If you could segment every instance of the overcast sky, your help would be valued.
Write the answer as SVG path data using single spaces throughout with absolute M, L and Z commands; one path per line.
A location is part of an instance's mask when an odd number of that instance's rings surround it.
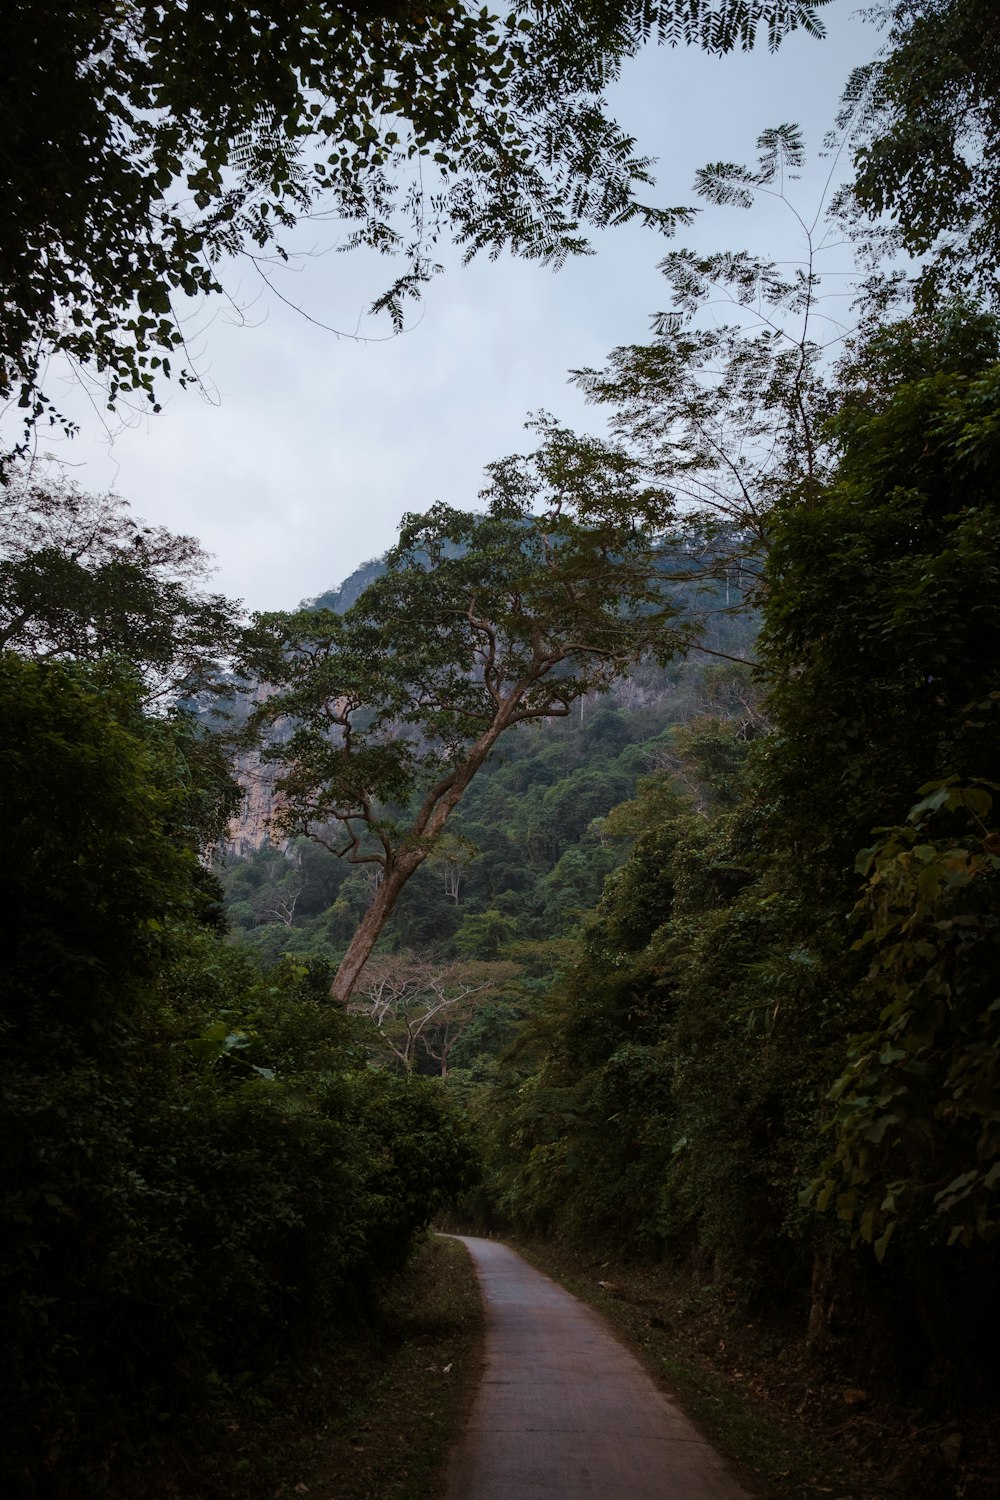
M 566 382 L 569 368 L 601 364 L 611 347 L 648 338 L 650 314 L 666 304 L 665 286 L 655 267 L 671 243 L 649 231 L 628 227 L 600 235 L 593 254 L 556 272 L 508 257 L 461 267 L 457 257 L 431 285 L 411 330 L 393 339 L 380 321 L 361 325 L 377 341 L 357 342 L 309 323 L 265 290 L 249 264 L 233 265 L 226 279 L 242 320 L 221 299 L 196 310 L 187 322 L 192 355 L 206 391 L 164 389 L 164 411 L 123 429 L 106 430 L 98 407 L 73 401 L 84 431 L 69 444 L 48 444 L 85 489 L 115 489 L 148 521 L 198 536 L 219 564 L 214 586 L 258 609 L 288 608 L 339 583 L 363 560 L 380 554 L 392 543 L 401 514 L 440 501 L 475 507 L 485 463 L 531 444 L 522 424 L 529 413 L 543 407 L 572 425 L 601 431 L 601 419 Z M 656 201 L 668 205 L 691 202 L 695 168 L 714 160 L 752 161 L 757 133 L 785 121 L 799 122 L 818 151 L 849 69 L 874 54 L 879 34 L 857 18 L 854 0 L 836 0 L 825 13 L 826 41 L 795 35 L 773 57 L 764 51 L 714 60 L 694 51 L 647 49 L 629 68 L 613 97 L 614 112 L 645 153 L 658 158 Z M 335 253 L 336 226 L 312 226 L 298 244 L 316 252 L 282 277 L 279 290 L 321 324 L 354 331 L 366 305 L 392 279 L 390 262 Z M 672 243 L 699 249 L 750 247 L 786 257 L 801 248 L 785 210 L 705 212 Z M 797 202 L 814 212 L 830 163 L 817 160 L 796 186 Z

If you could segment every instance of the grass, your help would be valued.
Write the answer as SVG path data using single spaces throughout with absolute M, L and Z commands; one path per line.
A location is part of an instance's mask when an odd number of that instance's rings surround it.
M 388 1302 L 385 1311 L 388 1338 L 377 1355 L 357 1364 L 349 1393 L 343 1394 L 325 1429 L 299 1453 L 300 1480 L 277 1491 L 280 1500 L 307 1493 L 314 1500 L 431 1500 L 440 1493 L 448 1454 L 473 1395 L 480 1370 L 481 1304 L 471 1262 L 463 1246 L 451 1239 L 430 1240 Z
M 277 1367 L 268 1381 L 221 1389 L 218 1402 L 182 1431 L 151 1433 L 145 1442 L 119 1454 L 106 1491 L 109 1500 L 351 1500 L 434 1500 L 442 1493 L 446 1459 L 476 1390 L 481 1364 L 482 1309 L 474 1270 L 465 1248 L 456 1241 L 428 1236 L 406 1271 L 382 1299 L 377 1315 L 340 1340 L 316 1345 L 293 1366 Z

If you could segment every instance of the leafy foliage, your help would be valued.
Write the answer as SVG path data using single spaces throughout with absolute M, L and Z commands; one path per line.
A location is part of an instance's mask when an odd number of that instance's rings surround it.
M 5 974 L 4 1016 L 27 1025 L 32 1016 L 47 1032 L 55 1015 L 70 1022 L 63 1008 L 73 1006 L 77 1024 L 102 1029 L 127 1002 L 134 985 L 153 976 L 161 956 L 163 922 L 208 916 L 212 893 L 197 859 L 198 836 L 207 832 L 197 792 L 192 792 L 184 726 L 161 721 L 146 726 L 138 709 L 134 684 L 112 677 L 109 690 L 55 663 L 28 663 L 4 653 L 0 680 L 6 729 L 2 749 L 3 810 L 9 854 L 3 910 L 11 968 Z M 232 809 L 232 792 L 218 811 L 223 816 Z M 211 833 L 219 831 L 213 809 Z
M 860 111 L 861 138 L 855 153 L 856 174 L 848 195 L 869 220 L 883 221 L 872 243 L 877 252 L 896 246 L 920 261 L 916 279 L 918 304 L 925 309 L 959 297 L 995 304 L 997 288 L 995 271 L 1000 245 L 997 166 L 1000 137 L 1000 72 L 997 59 L 998 15 L 990 0 L 886 0 L 875 9 L 888 30 L 887 45 L 875 62 L 853 74 L 844 98 L 847 111 Z
M 698 172 L 697 194 L 711 204 L 751 208 L 763 195 L 781 200 L 795 223 L 796 245 L 792 260 L 778 261 L 746 252 L 699 254 L 680 248 L 660 262 L 670 293 L 670 309 L 653 317 L 654 341 L 613 350 L 606 369 L 574 371 L 574 379 L 591 401 L 608 408 L 612 430 L 645 475 L 711 537 L 721 535 L 739 542 L 691 561 L 709 576 L 756 578 L 770 539 L 770 513 L 776 501 L 793 493 L 808 503 L 829 471 L 831 457 L 822 426 L 830 404 L 828 347 L 845 334 L 832 318 L 822 299 L 822 255 L 828 248 L 822 210 L 805 218 L 794 206 L 791 189 L 806 156 L 798 128 L 786 124 L 761 133 L 757 166 L 718 162 Z
M 195 695 L 218 684 L 222 658 L 234 647 L 239 635 L 239 607 L 219 595 L 203 593 L 198 586 L 210 569 L 208 558 L 195 539 L 148 526 L 130 516 L 128 503 L 112 495 L 90 496 L 65 479 L 50 480 L 26 469 L 11 476 L 0 494 L 0 647 L 37 660 L 61 659 L 90 662 L 116 656 L 141 675 L 149 700 Z
M 998 1226 L 1000 1051 L 994 979 L 1000 918 L 998 883 L 1000 837 L 989 825 L 996 786 L 959 784 L 954 776 L 942 784 L 928 783 L 906 826 L 884 832 L 878 843 L 860 857 L 859 868 L 868 878 L 861 908 L 871 924 L 858 946 L 873 953 L 864 991 L 879 1019 L 873 1030 L 852 1040 L 847 1067 L 834 1085 L 836 1151 L 827 1164 L 829 1175 L 815 1184 L 817 1206 L 824 1209 L 835 1199 L 838 1215 L 872 1243 L 880 1260 L 900 1222 L 946 1233 L 949 1244 L 996 1237 Z M 968 829 L 934 833 L 944 813 L 965 822 Z
M 689 635 L 661 573 L 653 528 L 663 511 L 658 493 L 638 486 L 633 464 L 602 444 L 578 444 L 559 428 L 549 428 L 538 454 L 493 465 L 489 512 L 483 516 L 438 506 L 423 516 L 407 516 L 385 574 L 373 582 L 344 616 L 313 611 L 263 619 L 250 664 L 274 690 L 257 713 L 257 722 L 288 723 L 286 737 L 267 746 L 266 757 L 284 765 L 277 784 L 282 803 L 277 823 L 285 830 L 317 837 L 355 863 L 376 865 L 381 873 L 372 902 L 338 972 L 334 993 L 346 1000 L 405 883 L 434 850 L 451 815 L 502 734 L 524 723 L 566 715 L 581 696 L 607 688 L 628 664 L 648 654 L 662 661 L 678 650 Z
M 157 379 L 185 354 L 180 299 L 220 290 L 220 262 L 244 252 L 258 265 L 287 254 L 281 240 L 302 215 L 321 213 L 353 225 L 351 240 L 403 258 L 403 269 L 379 302 L 399 325 L 403 303 L 428 278 L 435 241 L 446 231 L 473 253 L 504 248 L 553 261 L 585 246 L 579 229 L 635 218 L 669 229 L 683 212 L 644 205 L 635 195 L 650 183 L 649 164 L 605 113 L 602 92 L 626 56 L 651 35 L 717 52 L 750 45 L 762 24 L 771 46 L 797 26 L 821 35 L 818 0 L 719 0 L 713 4 L 663 3 L 519 4 L 504 18 L 453 0 L 416 4 L 395 0 L 334 10 L 313 0 L 127 6 L 76 0 L 56 15 L 37 0 L 16 0 L 8 18 L 4 44 L 10 64 L 0 123 L 8 142 L 0 184 L 8 212 L 0 239 L 0 297 L 6 310 L 0 356 L 0 400 L 17 399 L 27 423 L 61 420 L 40 383 L 51 352 L 105 375 L 109 405 L 134 393 L 155 402 Z M 422 171 L 437 172 L 437 186 L 425 192 Z
M 992 604 L 999 540 L 995 502 L 997 366 L 990 362 L 974 376 L 965 373 L 966 343 L 960 338 L 955 369 L 946 336 L 938 345 L 938 371 L 899 386 L 887 403 L 851 401 L 835 428 L 842 455 L 838 472 L 821 508 L 788 510 L 770 561 L 770 601 L 761 650 L 774 675 L 771 702 L 781 725 L 773 756 L 781 768 L 781 817 L 797 841 L 808 839 L 811 871 L 825 871 L 846 895 L 855 854 L 875 824 L 903 822 L 917 787 L 934 776 L 990 774 L 988 735 L 972 728 L 965 709 L 992 691 L 998 618 Z M 995 344 L 983 354 L 995 360 Z
M 4 1039 L 0 1120 L 5 1146 L 0 1182 L 5 1359 L 0 1394 L 5 1416 L 0 1472 L 11 1494 L 56 1487 L 82 1497 L 104 1493 L 117 1450 L 132 1456 L 146 1448 L 164 1412 L 183 1423 L 316 1334 L 348 1327 L 370 1303 L 380 1281 L 402 1263 L 418 1228 L 470 1171 L 471 1149 L 445 1098 L 424 1080 L 397 1080 L 368 1070 L 348 1024 L 325 1000 L 329 968 L 285 964 L 268 974 L 219 938 L 215 886 L 198 857 L 206 834 L 216 838 L 214 772 L 206 777 L 189 722 L 143 716 L 137 684 L 100 669 L 25 661 L 6 653 L 0 660 L 5 732 L 0 759 L 0 821 L 6 850 L 1 910 L 6 959 L 0 1002 Z

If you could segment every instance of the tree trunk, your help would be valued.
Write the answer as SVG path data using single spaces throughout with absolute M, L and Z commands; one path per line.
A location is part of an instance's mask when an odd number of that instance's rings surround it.
M 424 845 L 422 850 L 413 850 L 398 856 L 385 871 L 372 902 L 351 942 L 334 978 L 330 997 L 344 1004 L 349 1000 L 359 976 L 393 910 L 404 885 L 427 856 L 472 779 L 484 763 L 497 740 L 514 719 L 520 702 L 524 695 L 525 688 L 499 706 L 491 725 L 470 748 L 464 763 L 440 790 L 431 792 L 414 829 Z
M 829 1324 L 833 1292 L 832 1257 L 829 1251 L 822 1251 L 816 1247 L 813 1254 L 811 1289 L 811 1300 L 806 1339 L 807 1350 L 812 1354 L 819 1354 L 828 1342 L 829 1334 Z
M 400 857 L 384 875 L 377 888 L 372 902 L 353 937 L 336 973 L 331 988 L 331 998 L 344 1004 L 348 1002 L 361 972 L 393 910 L 402 888 L 426 856 L 421 853 L 410 853 Z

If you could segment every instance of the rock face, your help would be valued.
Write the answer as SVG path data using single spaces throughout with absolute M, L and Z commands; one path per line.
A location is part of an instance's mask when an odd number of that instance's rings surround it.
M 264 765 L 257 754 L 248 754 L 239 757 L 236 763 L 236 777 L 246 793 L 239 812 L 229 825 L 228 835 L 222 847 L 223 853 L 245 858 L 257 853 L 267 842 L 278 848 L 285 848 L 287 840 L 270 832 L 269 820 L 276 807 L 274 787 L 275 769 Z
M 257 751 L 248 751 L 237 756 L 234 763 L 234 774 L 244 794 L 239 810 L 229 825 L 227 836 L 220 845 L 219 851 L 223 856 L 250 857 L 267 844 L 280 849 L 287 847 L 288 839 L 271 831 L 269 821 L 279 803 L 274 788 L 278 768 L 264 762 Z M 235 715 L 237 723 L 242 725 L 254 708 L 271 696 L 271 689 L 258 682 L 240 693 L 235 700 Z M 282 731 L 271 728 L 268 739 L 281 739 Z

